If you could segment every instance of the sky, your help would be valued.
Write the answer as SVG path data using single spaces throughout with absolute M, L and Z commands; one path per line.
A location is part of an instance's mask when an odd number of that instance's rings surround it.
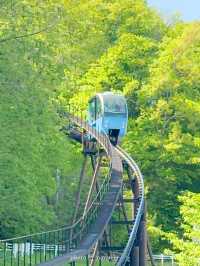
M 152 6 L 156 8 L 165 16 L 169 16 L 174 14 L 177 13 L 181 14 L 181 18 L 186 21 L 200 20 L 200 0 L 147 0 L 147 1 L 151 7 Z

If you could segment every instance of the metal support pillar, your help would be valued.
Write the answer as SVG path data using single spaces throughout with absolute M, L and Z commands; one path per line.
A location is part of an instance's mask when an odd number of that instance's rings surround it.
M 146 266 L 146 256 L 147 242 L 146 225 L 146 211 L 144 211 L 144 215 L 143 213 L 139 228 L 139 266 Z
M 123 215 L 126 222 L 128 221 L 127 213 L 126 212 L 123 199 L 123 194 L 121 197 L 121 202 L 120 206 L 122 210 Z M 128 222 L 126 226 L 127 228 L 127 232 L 129 233 L 130 232 L 130 228 Z
M 138 206 L 138 202 L 137 200 L 135 201 L 134 199 L 138 199 L 139 197 L 139 185 L 137 179 L 138 178 L 133 178 L 133 174 L 128 166 L 127 171 L 127 172 L 129 179 L 132 191 L 134 196 L 133 200 L 133 214 L 132 212 L 133 219 L 135 219 L 137 212 Z M 138 233 L 133 247 L 132 248 L 130 255 L 130 266 L 140 266 L 139 261 L 140 256 L 139 247 L 139 235 Z
M 151 248 L 150 242 L 147 234 L 147 247 L 149 256 L 151 263 L 152 266 L 156 266 L 153 256 L 153 254 Z
M 139 266 L 139 248 L 137 245 L 134 249 L 133 258 L 133 265 L 135 266 Z
M 91 155 L 91 162 L 93 170 L 94 173 L 95 171 L 96 165 L 97 163 L 95 159 L 95 156 L 93 155 Z M 96 191 L 98 194 L 99 190 L 99 186 L 100 188 L 98 180 L 96 180 Z M 101 155 L 102 158 L 101 159 L 102 162 L 103 155 Z M 101 164 L 100 165 L 101 167 Z
M 91 162 L 93 170 L 94 171 L 95 171 L 96 161 L 94 157 L 94 155 L 89 156 L 91 157 Z
M 93 190 L 94 190 L 95 184 L 97 184 L 97 179 L 99 171 L 102 158 L 100 155 L 97 160 L 97 161 L 94 172 L 91 184 L 87 198 L 83 214 L 83 218 L 84 217 L 87 211 L 90 204 L 90 202 Z
M 132 248 L 130 255 L 130 264 L 128 265 L 133 266 L 140 266 L 139 261 L 139 234 L 137 234 L 134 244 L 134 246 Z
M 106 228 L 103 235 L 103 238 L 105 242 L 106 247 L 109 248 L 109 238 L 108 235 L 109 235 Z M 108 252 L 108 256 L 110 256 L 111 255 L 109 250 L 108 248 L 107 254 Z
M 135 216 L 135 212 L 134 214 L 135 210 L 134 202 L 135 192 L 135 179 L 132 172 L 128 166 L 127 165 L 126 171 L 127 169 L 127 173 L 129 180 L 130 184 L 133 195 L 133 199 L 132 210 L 132 215 L 133 219 Z
M 101 168 L 102 159 L 104 154 L 103 153 L 99 153 L 99 158 L 98 156 L 95 161 L 95 158 L 95 157 L 91 155 L 91 160 L 92 166 L 94 173 L 93 180 L 92 182 L 90 191 L 94 189 L 94 184 L 96 184 L 96 193 L 100 192 L 99 191 L 99 188 L 100 186 L 98 181 L 97 178 L 99 170 L 100 166 Z M 105 229 L 103 236 L 105 243 L 108 248 L 109 245 L 108 234 L 106 230 Z M 88 206 L 87 207 L 88 204 L 86 203 L 87 208 Z M 99 246 L 101 245 L 99 244 L 98 244 Z M 109 251 L 108 255 L 110 253 Z M 101 262 L 102 261 L 98 262 L 101 263 Z M 90 195 L 90 192 L 89 193 Z
M 86 169 L 87 163 L 87 155 L 84 155 L 84 158 L 81 171 L 79 181 L 78 190 L 76 196 L 76 198 L 75 203 L 76 201 L 75 209 L 72 221 L 72 224 L 74 224 L 76 220 L 80 204 L 80 198 L 83 182 Z M 70 243 L 71 245 L 73 234 L 73 230 L 74 229 L 70 230 Z

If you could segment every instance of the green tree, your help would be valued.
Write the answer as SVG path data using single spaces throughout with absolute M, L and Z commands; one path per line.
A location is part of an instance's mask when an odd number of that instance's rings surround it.
M 141 89 L 139 94 L 140 116 L 135 120 L 130 123 L 130 130 L 128 134 L 124 145 L 127 149 L 138 161 L 144 174 L 147 193 L 148 205 L 150 215 L 154 221 L 156 226 L 160 226 L 162 230 L 169 232 L 177 231 L 181 234 L 180 224 L 181 220 L 179 209 L 180 204 L 178 200 L 178 195 L 187 188 L 193 191 L 199 192 L 199 160 L 200 156 L 199 147 L 199 102 L 199 54 L 200 37 L 199 24 L 192 24 L 178 29 L 177 38 L 172 38 L 170 35 L 166 37 L 161 45 L 159 57 L 150 68 L 150 78 L 148 83 Z
M 177 254 L 176 258 L 180 266 L 184 266 L 186 265 L 191 266 L 195 266 L 199 265 L 200 249 L 199 243 L 200 241 L 200 193 L 195 193 L 187 192 L 180 196 L 179 195 L 180 204 L 181 202 L 180 212 L 182 219 L 181 227 L 184 233 L 182 238 L 174 234 L 168 234 L 167 236 L 172 244 L 174 249 L 178 255 Z

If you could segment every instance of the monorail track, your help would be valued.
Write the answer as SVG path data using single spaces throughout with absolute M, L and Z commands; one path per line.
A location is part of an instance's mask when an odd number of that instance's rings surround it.
M 16 266 L 26 265 L 26 258 L 23 254 L 24 259 L 20 265 L 20 244 L 26 247 L 27 239 L 30 239 L 29 247 L 35 241 L 41 236 L 40 243 L 45 236 L 45 245 L 51 244 L 52 237 L 47 239 L 48 236 L 55 236 L 58 232 L 58 237 L 54 238 L 54 256 L 46 254 L 46 246 L 44 252 L 44 259 L 41 255 L 38 263 L 37 257 L 29 251 L 29 259 L 30 265 L 50 266 L 63 265 L 69 263 L 73 266 L 80 257 L 86 256 L 86 265 L 90 266 L 94 265 L 97 252 L 100 252 L 102 237 L 107 244 L 107 249 L 111 250 L 115 248 L 110 246 L 106 229 L 111 224 L 113 212 L 118 205 L 120 199 L 123 198 L 122 188 L 123 184 L 123 172 L 127 171 L 129 178 L 132 195 L 132 199 L 129 200 L 134 207 L 134 213 L 131 221 L 128 222 L 125 207 L 123 206 L 124 221 L 120 223 L 126 225 L 129 232 L 127 242 L 116 263 L 117 266 L 125 265 L 146 266 L 146 258 L 147 242 L 145 220 L 145 210 L 144 187 L 143 177 L 137 164 L 121 147 L 112 145 L 109 140 L 108 136 L 99 132 L 85 121 L 81 119 L 82 115 L 78 116 L 70 113 L 64 114 L 69 122 L 69 136 L 77 141 L 84 143 L 84 139 L 82 134 L 86 134 L 92 138 L 106 155 L 109 162 L 109 176 L 105 178 L 103 183 L 98 190 L 94 201 L 88 207 L 86 203 L 84 215 L 77 221 L 70 226 L 44 233 L 24 237 L 18 239 L 18 264 L 3 264 L 6 265 L 18 265 Z M 8 243 L 15 243 L 16 240 L 9 240 L 4 240 L 0 242 L 4 247 L 5 251 Z M 95 155 L 90 154 L 91 158 L 101 156 L 99 150 Z M 94 166 L 94 171 L 93 182 L 96 177 L 96 166 Z M 92 258 L 89 263 L 89 258 L 92 252 Z M 89 194 L 87 203 L 90 202 L 90 196 Z M 80 178 L 83 179 L 83 172 Z M 75 125 L 71 131 L 72 125 Z M 120 221 L 114 223 L 117 225 Z M 59 252 L 55 252 L 56 248 Z M 91 186 L 90 192 L 93 188 Z M 79 202 L 77 202 L 78 209 Z
M 71 261 L 75 258 L 88 255 L 91 251 L 94 246 L 102 236 L 104 231 L 110 220 L 115 206 L 117 202 L 121 188 L 122 184 L 122 176 L 123 172 L 122 168 L 123 160 L 131 170 L 133 174 L 138 186 L 139 200 L 139 204 L 135 213 L 135 217 L 131 232 L 127 243 L 119 259 L 116 264 L 118 266 L 123 265 L 127 265 L 130 261 L 131 252 L 133 252 L 134 243 L 136 240 L 138 231 L 139 231 L 140 222 L 144 213 L 144 184 L 142 175 L 138 166 L 131 156 L 124 151 L 120 146 L 115 147 L 109 142 L 108 138 L 101 134 L 77 117 L 70 116 L 70 118 L 73 123 L 82 128 L 88 133 L 92 135 L 104 148 L 110 158 L 111 162 L 112 176 L 110 187 L 111 188 L 108 192 L 104 201 L 101 211 L 100 211 L 95 224 L 93 225 L 85 238 L 77 248 L 77 249 L 59 258 L 55 258 L 53 261 L 41 264 L 41 266 L 47 266 L 60 265 L 67 261 Z M 138 265 L 145 265 L 145 258 L 143 258 L 143 262 Z M 74 132 L 75 138 L 77 141 L 77 133 Z M 142 252 L 145 257 L 146 250 Z M 135 259 L 139 261 L 139 258 Z M 143 246 L 145 245 L 143 242 Z

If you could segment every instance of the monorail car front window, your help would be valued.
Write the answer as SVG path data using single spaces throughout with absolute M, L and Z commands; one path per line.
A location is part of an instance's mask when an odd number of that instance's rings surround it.
M 104 98 L 104 112 L 113 113 L 126 113 L 126 103 L 123 97 L 118 96 L 114 97 L 109 95 L 106 95 Z

